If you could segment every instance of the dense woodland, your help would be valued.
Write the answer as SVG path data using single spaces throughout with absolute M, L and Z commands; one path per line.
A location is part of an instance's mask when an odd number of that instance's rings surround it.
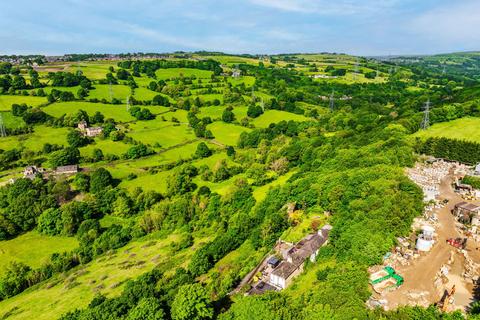
M 229 71 L 214 56 L 204 60 L 125 60 L 110 68 L 104 78 L 95 81 L 78 72 L 51 72 L 41 81 L 35 69 L 27 68 L 28 76 L 15 65 L 0 63 L 0 89 L 3 94 L 45 96 L 45 105 L 12 104 L 11 113 L 26 123 L 21 129 L 8 129 L 9 135 L 26 135 L 40 126 L 67 130 L 67 145 L 45 144 L 37 151 L 13 148 L 0 151 L 0 169 L 5 171 L 33 164 L 49 167 L 77 164 L 90 168 L 69 178 L 37 177 L 32 180 L 21 178 L 0 188 L 0 240 L 9 240 L 33 229 L 44 235 L 75 237 L 80 245 L 73 251 L 53 254 L 43 266 L 35 269 L 21 263 L 12 263 L 0 280 L 0 300 L 7 300 L 60 274 L 75 270 L 134 241 L 180 234 L 180 238 L 170 246 L 175 254 L 195 250 L 184 264 L 163 263 L 125 283 L 119 296 L 109 297 L 100 293 L 85 307 L 67 312 L 60 319 L 222 319 L 465 319 L 461 313 L 443 314 L 436 308 L 404 307 L 394 311 L 368 310 L 364 304 L 370 295 L 367 268 L 382 261 L 382 257 L 395 246 L 397 237 L 409 234 L 413 218 L 421 214 L 423 207 L 421 190 L 403 174 L 403 168 L 414 164 L 420 153 L 474 164 L 480 160 L 478 143 L 439 138 L 416 140 L 410 136 L 420 129 L 423 105 L 429 98 L 432 103 L 431 124 L 480 114 L 479 104 L 464 93 L 477 85 L 475 80 L 455 73 L 447 77 L 424 68 L 383 63 L 379 68 L 386 80 L 381 82 L 349 83 L 314 79 L 306 75 L 304 69 L 317 69 L 316 62 L 290 55 L 275 57 L 271 64 L 245 62 L 234 64 L 242 76 L 255 78 L 252 85 L 228 83 Z M 196 146 L 192 157 L 148 169 L 153 174 L 169 170 L 165 192 L 124 189 L 104 163 L 145 159 L 163 152 L 160 145 L 146 144 L 131 137 L 118 120 L 106 117 L 99 111 L 93 114 L 80 110 L 72 114 L 53 116 L 44 111 L 47 105 L 68 101 L 100 102 L 88 96 L 97 84 L 124 84 L 134 94 L 142 76 L 148 77 L 148 89 L 154 93 L 151 99 L 130 98 L 129 114 L 137 121 L 158 121 L 163 115 L 151 112 L 150 105 L 186 111 L 186 125 L 193 130 Z M 283 233 L 296 225 L 285 212 L 285 205 L 292 202 L 305 214 L 328 214 L 328 221 L 333 227 L 328 245 L 321 248 L 314 283 L 305 291 L 290 289 L 258 296 L 229 295 L 251 265 L 244 262 L 228 272 L 218 273 L 214 266 L 224 258 L 247 243 L 252 246 L 252 255 L 267 253 Z M 96 147 L 90 157 L 82 155 L 79 150 L 96 142 L 75 129 L 81 121 L 104 128 L 100 139 L 127 144 L 127 151 L 120 155 L 106 154 Z M 240 133 L 236 143 L 215 149 L 208 142 L 217 138 L 209 128 L 214 121 L 249 129 Z M 208 84 L 199 83 L 195 76 L 184 76 L 174 79 L 157 79 L 156 71 L 173 68 L 186 68 L 212 72 Z M 306 121 L 282 120 L 265 127 L 255 127 L 252 122 L 271 109 L 305 116 Z M 267 185 L 288 172 L 292 173 L 286 182 L 270 188 L 260 202 L 254 196 L 255 188 Z M 230 182 L 231 187 L 225 195 L 197 182 L 214 183 Z M 226 158 L 214 166 L 198 165 L 194 162 L 220 154 Z M 222 94 L 221 98 L 206 101 L 191 95 L 192 90 L 204 90 L 205 94 Z M 214 117 L 201 115 L 202 109 L 220 106 L 223 111 Z M 236 106 L 248 106 L 246 117 L 241 119 L 235 114 Z M 101 223 L 105 217 L 115 217 L 123 223 L 105 226 Z M 253 89 L 269 95 L 271 99 L 249 98 Z M 367 79 L 374 79 L 377 73 L 371 70 L 362 71 Z M 469 318 L 476 319 L 479 308 L 473 304 Z M 326 71 L 337 77 L 352 72 L 333 70 Z M 111 106 L 124 103 L 115 99 L 100 101 Z M 336 100 L 332 111 L 328 97 L 333 91 Z M 370 60 L 362 59 L 364 66 L 374 65 Z M 66 91 L 67 87 L 78 87 L 78 92 Z M 172 118 L 172 125 L 180 125 L 180 120 Z M 398 68 L 396 73 L 387 74 L 392 67 Z M 138 178 L 132 172 L 125 180 Z

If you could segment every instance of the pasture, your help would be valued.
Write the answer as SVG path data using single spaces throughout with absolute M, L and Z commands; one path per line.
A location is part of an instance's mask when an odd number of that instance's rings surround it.
M 44 144 L 46 143 L 62 145 L 66 145 L 66 135 L 69 129 L 65 128 L 54 128 L 45 126 L 35 126 L 34 132 L 27 135 L 10 136 L 4 137 L 0 137 L 0 149 L 7 150 L 11 150 L 9 149 L 24 147 L 29 150 L 34 151 L 38 151 L 42 150 Z
M 0 95 L 0 111 L 10 111 L 11 109 L 12 104 L 20 104 L 25 103 L 30 106 L 39 106 L 43 104 L 47 103 L 47 101 L 46 97 L 27 96 L 17 95 Z
M 104 115 L 106 119 L 111 118 L 119 122 L 127 122 L 135 120 L 126 109 L 126 105 L 116 105 L 96 103 L 84 102 L 74 101 L 76 102 L 60 102 L 54 103 L 48 106 L 43 109 L 46 113 L 51 115 L 55 117 L 59 117 L 64 114 L 68 115 L 72 115 L 76 113 L 80 110 L 86 111 L 90 115 L 88 116 L 93 116 L 95 112 L 99 111 Z
M 438 137 L 445 137 L 453 139 L 466 140 L 476 142 L 480 142 L 480 118 L 470 117 L 466 117 L 464 118 L 458 119 L 447 122 L 440 123 L 436 123 L 426 130 L 420 130 L 412 136 L 421 138 Z
M 38 268 L 45 262 L 46 262 L 51 254 L 71 251 L 79 244 L 75 237 L 51 236 L 42 235 L 35 231 L 31 231 L 10 240 L 0 241 L 0 276 L 4 272 L 7 266 L 14 261 L 23 263 L 33 268 Z
M 251 131 L 251 129 L 238 125 L 230 124 L 219 121 L 208 125 L 206 129 L 211 130 L 215 138 L 215 140 L 223 144 L 232 146 L 236 146 L 240 135 L 243 132 L 247 132 Z
M 11 111 L 0 111 L 0 114 L 2 117 L 5 127 L 10 129 L 19 128 L 25 126 L 25 123 L 21 117 L 17 117 L 13 115 Z
M 117 296 L 123 290 L 124 284 L 127 280 L 132 279 L 152 269 L 159 264 L 164 264 L 173 269 L 187 261 L 194 251 L 189 248 L 175 253 L 170 245 L 173 241 L 177 241 L 181 238 L 176 234 L 172 234 L 165 239 L 143 240 L 130 243 L 126 246 L 109 255 L 98 258 L 81 268 L 72 270 L 65 275 L 58 275 L 14 297 L 0 302 L 0 318 L 9 312 L 9 319 L 30 319 L 45 320 L 56 319 L 66 312 L 79 308 L 86 307 L 96 293 L 101 293 L 109 297 Z
M 160 69 L 156 71 L 157 80 L 164 80 L 169 79 L 180 78 L 181 76 L 186 77 L 190 77 L 195 76 L 198 80 L 198 78 L 203 79 L 210 79 L 213 73 L 212 71 L 195 69 L 187 68 L 169 68 L 167 69 Z
M 160 120 L 158 118 L 154 120 L 144 121 L 139 121 L 128 125 L 129 130 L 128 135 L 134 139 L 153 146 L 156 143 L 160 144 L 164 149 L 196 138 L 191 128 L 184 124 L 179 125 L 174 123 Z
M 88 98 L 106 99 L 107 101 L 111 101 L 113 97 L 120 100 L 125 103 L 127 97 L 131 94 L 131 88 L 125 85 L 113 85 L 111 86 L 107 84 L 104 85 L 100 84 L 94 84 L 94 89 L 91 89 L 89 92 Z M 111 92 L 109 91 L 111 87 Z
M 252 121 L 255 127 L 262 128 L 266 128 L 272 123 L 277 123 L 283 121 L 289 121 L 291 120 L 299 122 L 308 121 L 312 119 L 305 117 L 305 116 L 278 110 L 266 110 L 262 115 Z
M 116 142 L 109 139 L 101 140 L 103 139 L 96 138 L 94 142 L 84 147 L 79 148 L 80 152 L 82 156 L 92 156 L 93 150 L 96 149 L 101 149 L 104 155 L 110 154 L 120 156 L 126 152 L 132 145 L 127 144 L 120 141 Z
M 154 155 L 138 159 L 134 161 L 128 160 L 122 160 L 111 163 L 105 166 L 112 174 L 115 178 L 124 179 L 128 176 L 129 173 L 133 173 L 139 175 L 146 174 L 148 169 L 152 167 L 173 162 L 182 159 L 188 159 L 194 154 L 198 143 L 192 141 L 192 142 Z M 125 181 L 126 186 L 132 181 Z M 213 148 L 214 146 L 208 145 Z
M 107 73 L 109 73 L 109 67 L 112 66 L 117 70 L 117 62 L 113 61 L 104 61 L 100 62 L 91 62 L 85 63 L 85 62 L 69 64 L 63 71 L 73 72 L 74 73 L 79 70 L 89 79 L 96 80 L 105 79 Z

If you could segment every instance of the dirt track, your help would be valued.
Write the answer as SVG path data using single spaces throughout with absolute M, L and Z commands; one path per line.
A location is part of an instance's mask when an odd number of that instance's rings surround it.
M 382 297 L 388 301 L 388 308 L 391 309 L 401 305 L 416 304 L 407 296 L 410 294 L 423 294 L 423 301 L 426 305 L 435 303 L 439 301 L 441 296 L 434 285 L 435 276 L 442 266 L 448 262 L 452 251 L 454 255 L 454 260 L 448 277 L 450 282 L 446 284 L 446 288 L 451 288 L 455 283 L 456 287 L 456 292 L 454 296 L 456 306 L 460 309 L 464 309 L 471 303 L 472 291 L 472 285 L 464 282 L 462 277 L 464 257 L 453 248 L 445 243 L 448 238 L 460 236 L 455 227 L 455 220 L 451 212 L 455 204 L 464 200 L 454 192 L 451 186 L 453 175 L 449 175 L 448 177 L 442 180 L 440 187 L 440 195 L 442 199 L 449 199 L 448 205 L 436 211 L 440 227 L 436 230 L 437 236 L 437 241 L 430 252 L 424 254 L 407 266 L 397 268 L 397 272 L 403 276 L 405 280 L 404 284 L 397 290 L 387 293 Z M 470 242 L 470 246 L 475 247 L 474 243 Z

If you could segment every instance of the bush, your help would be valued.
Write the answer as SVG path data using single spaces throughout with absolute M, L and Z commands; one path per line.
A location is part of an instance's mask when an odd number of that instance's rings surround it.
M 197 145 L 196 153 L 195 151 L 195 156 L 199 158 L 205 158 L 211 156 L 212 152 L 204 142 L 202 142 Z
M 55 208 L 51 208 L 46 210 L 39 216 L 38 221 L 37 230 L 41 233 L 48 235 L 57 235 L 61 233 L 63 228 L 62 219 L 62 213 L 60 209 Z

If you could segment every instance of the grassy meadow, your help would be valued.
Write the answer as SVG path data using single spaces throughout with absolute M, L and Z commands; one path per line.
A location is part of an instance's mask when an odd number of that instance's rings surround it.
M 118 295 L 122 291 L 124 284 L 127 280 L 135 278 L 141 274 L 150 270 L 158 265 L 166 265 L 172 268 L 186 263 L 194 251 L 189 248 L 179 252 L 172 251 L 171 243 L 179 240 L 179 235 L 172 234 L 165 239 L 147 239 L 133 242 L 111 254 L 104 257 L 97 258 L 86 266 L 72 270 L 66 274 L 56 276 L 10 299 L 0 302 L 0 317 L 10 314 L 8 319 L 32 319 L 45 320 L 56 319 L 66 312 L 78 308 L 86 307 L 96 293 L 101 293 L 110 297 Z
M 431 126 L 426 130 L 421 130 L 414 134 L 415 137 L 425 138 L 434 137 L 446 137 L 454 139 L 465 140 L 476 142 L 480 142 L 480 118 L 472 117 L 467 117 L 458 119 L 447 122 L 437 123 Z
M 11 109 L 12 104 L 21 104 L 26 103 L 27 105 L 36 107 L 41 105 L 47 103 L 47 99 L 44 97 L 27 96 L 17 95 L 0 95 L 0 111 L 10 111 Z
M 35 231 L 31 231 L 10 240 L 0 241 L 0 275 L 3 273 L 9 264 L 14 261 L 23 263 L 32 268 L 37 268 L 41 266 L 50 255 L 56 252 L 64 252 L 73 250 L 78 244 L 77 240 L 73 237 L 51 236 L 42 235 Z

